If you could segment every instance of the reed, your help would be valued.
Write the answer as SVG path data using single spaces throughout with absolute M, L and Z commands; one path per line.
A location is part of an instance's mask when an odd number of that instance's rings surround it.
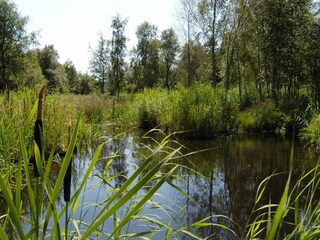
M 116 177 L 109 174 L 110 167 L 118 153 L 108 156 L 104 155 L 105 146 L 113 139 L 99 138 L 100 145 L 96 147 L 86 171 L 73 192 L 66 190 L 65 205 L 60 202 L 63 185 L 69 188 L 64 180 L 73 173 L 69 169 L 74 156 L 74 148 L 87 136 L 94 138 L 98 136 L 95 130 L 85 118 L 80 106 L 76 107 L 76 102 L 61 103 L 57 96 L 47 96 L 43 116 L 43 140 L 51 151 L 44 162 L 42 149 L 44 145 L 31 144 L 33 120 L 37 115 L 37 93 L 29 91 L 24 102 L 12 95 L 12 102 L 1 105 L 1 123 L 4 127 L 0 129 L 0 151 L 3 167 L 0 173 L 0 191 L 6 211 L 0 217 L 0 239 L 79 239 L 98 238 L 119 239 L 156 238 L 158 233 L 164 232 L 164 239 L 175 239 L 183 236 L 195 239 L 204 239 L 195 233 L 194 229 L 218 226 L 229 230 L 239 239 L 316 239 L 320 237 L 319 215 L 320 211 L 319 196 L 320 162 L 315 163 L 315 167 L 304 172 L 296 182 L 292 165 L 293 155 L 289 161 L 291 166 L 281 199 L 277 202 L 261 205 L 260 201 L 270 180 L 276 177 L 276 173 L 263 181 L 258 189 L 256 203 L 251 219 L 249 219 L 242 236 L 236 236 L 233 230 L 226 226 L 211 222 L 213 215 L 188 225 L 175 219 L 173 210 L 154 201 L 153 197 L 164 183 L 168 183 L 187 196 L 184 192 L 172 183 L 171 178 L 180 178 L 175 175 L 178 168 L 185 167 L 178 164 L 178 159 L 188 157 L 181 153 L 182 145 L 171 146 L 170 134 L 145 153 L 142 162 L 119 188 L 111 188 L 111 182 Z M 88 204 L 96 207 L 92 220 L 85 222 L 86 204 L 80 200 L 89 193 L 88 178 L 97 177 L 94 173 L 95 165 L 106 160 L 103 175 L 98 178 L 99 182 L 96 187 L 108 186 L 108 198 Z M 191 109 L 222 106 L 220 100 L 215 103 L 210 100 L 201 99 L 201 96 L 213 96 L 204 86 L 188 105 L 178 92 L 168 94 L 161 92 L 158 96 L 169 97 L 172 106 L 184 105 L 190 107 L 187 114 L 191 114 Z M 56 162 L 55 151 L 64 144 L 65 155 L 58 168 L 58 175 L 51 179 L 50 175 Z M 160 108 L 169 109 L 169 116 L 160 116 L 160 124 L 169 124 L 170 120 L 178 118 L 183 113 L 161 105 Z M 150 207 L 162 210 L 170 219 L 166 221 L 158 216 L 145 214 L 143 210 Z M 39 176 L 35 178 L 30 170 L 30 155 L 35 156 Z M 137 222 L 149 227 L 146 231 L 132 232 L 129 227 Z M 231 105 L 229 109 L 220 109 L 221 117 L 229 110 L 232 114 L 238 112 L 237 104 L 230 100 Z M 67 123 L 71 119 L 74 124 L 68 141 Z M 106 230 L 105 226 L 110 220 L 113 224 L 111 230 Z M 202 117 L 195 114 L 199 119 L 210 114 L 205 112 Z M 82 212 L 78 218 L 75 212 Z M 125 215 L 119 214 L 124 208 Z M 13 102 L 17 108 L 12 110 Z M 58 122 L 62 127 L 57 128 Z M 182 211 L 183 207 L 176 211 Z
M 295 181 L 297 173 L 294 172 L 293 159 L 293 146 L 291 152 L 291 156 L 289 160 L 289 166 L 288 177 L 281 197 L 278 202 L 269 202 L 268 204 L 260 205 L 260 201 L 263 195 L 268 194 L 265 192 L 267 184 L 271 184 L 270 180 L 277 177 L 278 174 L 274 174 L 265 179 L 259 186 L 257 193 L 256 205 L 252 213 L 253 218 L 249 220 L 243 235 L 241 239 L 312 239 L 318 239 L 320 235 L 319 215 L 320 204 L 318 200 L 319 196 L 320 178 L 320 161 L 318 160 L 310 170 L 305 169 Z
M 87 194 L 84 189 L 97 163 L 107 158 L 109 163 L 105 168 L 106 173 L 115 156 L 102 156 L 103 149 L 110 139 L 104 142 L 97 148 L 85 173 L 74 192 L 69 196 L 65 196 L 66 204 L 59 209 L 58 204 L 63 183 L 69 187 L 65 180 L 70 176 L 69 168 L 74 152 L 82 119 L 78 118 L 74 126 L 65 155 L 60 164 L 58 175 L 54 181 L 50 178 L 50 173 L 55 162 L 55 154 L 59 139 L 54 140 L 50 153 L 44 161 L 39 144 L 35 144 L 31 152 L 30 145 L 24 138 L 24 129 L 19 129 L 19 147 L 20 153 L 17 165 L 10 168 L 7 173 L 0 172 L 0 187 L 7 211 L 1 218 L 4 222 L 0 227 L 0 239 L 7 239 L 74 239 L 103 238 L 116 239 L 153 236 L 162 231 L 167 232 L 166 238 L 171 239 L 178 235 L 197 236 L 192 232 L 193 226 L 182 226 L 181 231 L 169 222 L 160 221 L 154 216 L 143 215 L 142 211 L 145 207 L 153 204 L 152 198 L 161 186 L 175 176 L 176 170 L 179 166 L 174 161 L 185 156 L 180 153 L 180 148 L 174 149 L 168 146 L 171 140 L 169 136 L 163 139 L 149 154 L 142 163 L 119 189 L 111 189 L 109 198 L 95 204 L 99 207 L 90 223 L 84 221 L 82 217 L 76 219 L 74 214 L 80 209 L 79 202 L 83 194 Z M 131 222 L 137 221 L 147 222 L 150 229 L 144 232 L 127 232 Z M 30 172 L 29 160 L 33 153 L 39 174 L 35 177 Z M 106 232 L 103 227 L 106 221 L 114 219 L 113 230 Z M 8 186 L 8 178 L 12 178 L 14 174 L 16 181 L 13 187 Z M 119 218 L 118 212 L 125 208 L 130 206 L 124 216 Z M 105 176 L 101 185 L 111 181 L 114 176 Z M 209 224 L 204 219 L 201 224 L 195 225 L 195 227 L 205 227 Z M 62 216 L 66 216 L 64 226 L 62 222 Z M 27 206 L 23 200 L 27 196 L 28 200 Z M 73 211 L 68 214 L 69 205 Z M 142 189 L 149 189 L 144 194 Z M 36 111 L 29 113 L 34 115 Z M 165 207 L 161 208 L 166 211 Z

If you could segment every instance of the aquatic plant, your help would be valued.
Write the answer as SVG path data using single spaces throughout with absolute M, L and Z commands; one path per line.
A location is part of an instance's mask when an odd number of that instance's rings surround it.
M 180 152 L 181 147 L 174 149 L 168 146 L 170 136 L 165 137 L 155 148 L 151 149 L 150 153 L 122 186 L 111 191 L 108 199 L 95 203 L 100 208 L 95 212 L 94 219 L 90 222 L 85 222 L 82 218 L 76 219 L 74 214 L 80 207 L 79 200 L 83 194 L 87 194 L 84 188 L 96 164 L 103 159 L 108 158 L 108 163 L 105 168 L 107 172 L 115 156 L 101 156 L 104 146 L 112 139 L 107 139 L 97 148 L 83 177 L 78 184 L 76 190 L 70 197 L 66 197 L 66 204 L 60 208 L 56 205 L 59 201 L 60 192 L 68 171 L 76 143 L 80 125 L 79 117 L 73 129 L 64 159 L 60 164 L 58 175 L 53 183 L 50 174 L 55 163 L 55 156 L 58 140 L 54 142 L 49 156 L 45 161 L 37 144 L 34 144 L 34 151 L 29 151 L 29 145 L 23 137 L 23 130 L 19 131 L 20 155 L 16 164 L 6 173 L 0 173 L 0 188 L 5 205 L 6 213 L 1 216 L 3 223 L 0 227 L 0 238 L 5 240 L 10 238 L 21 239 L 69 239 L 87 239 L 93 236 L 97 239 L 101 238 L 118 239 L 126 238 L 147 237 L 151 238 L 160 232 L 164 232 L 167 240 L 179 235 L 185 235 L 200 239 L 191 229 L 205 227 L 212 225 L 206 218 L 189 226 L 179 224 L 173 219 L 161 222 L 157 216 L 143 214 L 143 209 L 147 206 L 153 205 L 157 208 L 162 210 L 169 216 L 173 216 L 172 210 L 168 210 L 165 206 L 158 205 L 151 199 L 163 184 L 168 182 L 172 185 L 171 179 L 179 165 L 174 161 L 185 156 Z M 131 221 L 147 222 L 148 230 L 140 232 L 128 232 Z M 30 154 L 34 154 L 38 169 L 39 176 L 35 178 L 30 173 L 30 167 L 29 162 Z M 111 231 L 106 232 L 103 227 L 107 220 L 113 220 L 113 227 Z M 16 181 L 13 187 L 9 186 L 7 179 L 15 176 Z M 114 176 L 105 175 L 101 184 L 111 181 Z M 127 208 L 125 216 L 120 217 L 116 214 L 123 208 Z M 61 221 L 64 215 L 66 216 L 64 226 Z M 27 196 L 28 204 L 22 204 Z M 71 214 L 67 214 L 70 207 L 72 209 Z M 178 191 L 184 192 L 177 187 Z

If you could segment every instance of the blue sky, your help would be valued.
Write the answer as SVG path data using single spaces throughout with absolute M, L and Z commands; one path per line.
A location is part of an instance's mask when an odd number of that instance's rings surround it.
M 89 45 L 94 47 L 98 40 L 98 33 L 101 32 L 109 39 L 111 35 L 110 27 L 112 19 L 118 12 L 122 19 L 128 18 L 128 23 L 126 29 L 126 36 L 130 39 L 127 45 L 129 50 L 136 42 L 135 32 L 138 25 L 146 21 L 156 25 L 161 30 L 171 27 L 175 27 L 177 21 L 176 12 L 179 0 L 13 0 L 21 14 L 30 18 L 27 30 L 36 31 L 40 30 L 40 36 L 39 40 L 41 48 L 46 44 L 53 44 L 58 51 L 60 57 L 59 61 L 63 63 L 68 59 L 72 60 L 78 70 L 84 73 L 87 71 L 89 58 L 90 58 Z

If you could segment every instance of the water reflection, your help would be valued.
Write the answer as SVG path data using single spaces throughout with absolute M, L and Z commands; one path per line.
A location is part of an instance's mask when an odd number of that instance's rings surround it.
M 188 201 L 187 216 L 189 224 L 209 215 L 217 215 L 222 214 L 227 216 L 240 226 L 237 226 L 227 221 L 220 218 L 213 218 L 214 221 L 228 225 L 240 235 L 248 221 L 254 205 L 257 188 L 261 181 L 275 172 L 279 173 L 283 173 L 273 178 L 268 186 L 266 193 L 262 202 L 267 203 L 270 197 L 272 202 L 277 202 L 282 194 L 287 177 L 288 165 L 290 157 L 291 141 L 287 139 L 277 138 L 273 136 L 238 136 L 234 137 L 223 137 L 210 141 L 189 142 L 188 147 L 195 151 L 205 148 L 211 148 L 210 151 L 198 153 L 189 159 L 196 170 L 205 177 L 198 176 L 189 171 L 182 172 L 186 179 L 186 184 L 181 185 L 195 201 Z M 236 239 L 233 235 L 226 231 L 218 228 L 208 228 L 202 230 L 201 235 L 204 237 L 214 233 L 213 239 Z M 306 163 L 311 156 L 298 144 L 295 145 L 295 163 L 296 169 L 300 169 L 303 163 Z
M 267 188 L 262 202 L 268 203 L 270 197 L 272 202 L 277 202 L 281 195 L 286 181 L 292 141 L 291 140 L 269 136 L 242 136 L 220 137 L 210 141 L 189 141 L 182 139 L 178 140 L 189 149 L 182 150 L 186 153 L 192 151 L 200 152 L 178 161 L 182 166 L 177 170 L 180 178 L 172 179 L 173 183 L 177 185 L 192 198 L 188 198 L 168 184 L 164 184 L 153 199 L 175 210 L 185 206 L 185 210 L 176 216 L 177 222 L 185 225 L 189 225 L 208 216 L 216 216 L 211 218 L 212 222 L 230 226 L 240 237 L 254 207 L 257 188 L 262 180 L 274 173 L 282 173 L 273 178 Z M 92 221 L 101 207 L 98 203 L 106 201 L 110 195 L 110 190 L 120 188 L 141 162 L 142 156 L 150 153 L 148 148 L 156 144 L 151 138 L 141 138 L 141 133 L 133 131 L 114 138 L 107 136 L 110 140 L 103 150 L 102 158 L 96 165 L 92 175 L 88 180 L 79 203 L 79 208 L 73 217 L 88 223 Z M 90 163 L 94 151 L 89 149 L 85 155 L 79 155 L 74 159 L 73 180 L 73 192 L 76 190 Z M 232 233 L 217 227 L 209 227 L 196 230 L 198 234 L 203 237 L 211 236 L 210 239 L 237 239 Z M 298 144 L 295 144 L 295 172 L 298 176 L 303 165 L 312 161 L 313 157 Z M 145 207 L 143 214 L 157 214 L 163 220 L 170 218 L 165 213 L 151 207 Z M 145 231 L 147 227 L 132 223 L 128 228 L 128 232 L 138 232 Z M 103 232 L 111 232 L 113 228 L 112 218 L 103 224 L 102 228 Z M 118 217 L 123 217 L 127 213 L 125 208 L 118 213 Z M 237 225 L 218 215 L 224 215 L 233 220 Z M 155 239 L 163 239 L 163 233 L 159 232 Z M 113 159 L 108 172 L 106 168 L 110 159 Z M 164 136 L 152 135 L 156 139 L 160 139 Z M 181 239 L 189 239 L 182 236 Z

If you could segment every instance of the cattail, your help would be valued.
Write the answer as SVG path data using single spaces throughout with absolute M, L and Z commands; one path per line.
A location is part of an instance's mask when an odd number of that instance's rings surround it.
M 72 158 L 71 158 L 68 166 L 66 174 L 64 178 L 64 198 L 65 202 L 69 202 L 70 201 L 71 183 L 71 179 L 72 171 L 71 173 L 72 165 Z M 71 127 L 71 120 L 68 125 L 68 144 L 70 143 Z
M 42 117 L 42 106 L 44 94 L 46 88 L 45 84 L 41 89 L 39 93 L 38 106 L 37 119 L 35 123 L 34 130 L 34 140 L 38 147 L 40 152 L 41 157 L 43 148 L 42 143 L 42 134 L 43 130 Z M 34 165 L 34 173 L 35 177 L 39 177 L 40 176 L 36 163 L 35 159 L 33 163 Z

